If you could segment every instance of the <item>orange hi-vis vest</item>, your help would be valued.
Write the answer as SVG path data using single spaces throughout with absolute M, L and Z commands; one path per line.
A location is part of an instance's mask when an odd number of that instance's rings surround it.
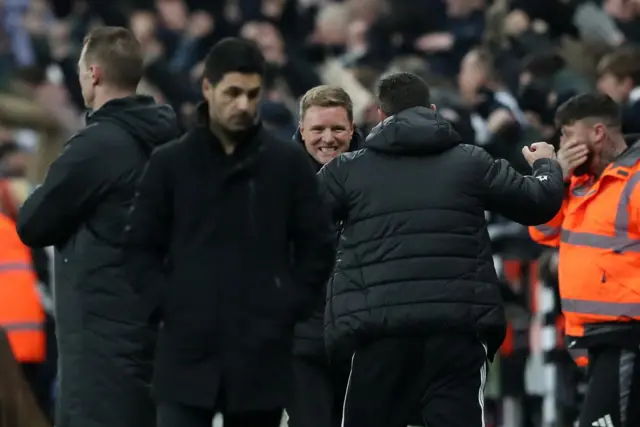
M 588 177 L 572 177 L 568 193 L 560 212 L 547 224 L 530 228 L 530 234 L 535 241 L 550 246 L 559 246 L 559 286 L 565 323 L 565 332 L 570 341 L 615 328 L 616 323 L 640 320 L 640 185 L 640 143 L 636 143 L 605 169 L 599 179 L 595 180 Z
M 32 267 L 32 259 L 29 249 L 21 242 L 17 233 L 15 223 L 5 215 L 0 214 L 0 327 L 6 330 L 12 350 L 17 361 L 21 363 L 42 363 L 45 359 L 45 334 L 44 330 L 45 314 L 38 295 L 36 287 L 37 279 Z

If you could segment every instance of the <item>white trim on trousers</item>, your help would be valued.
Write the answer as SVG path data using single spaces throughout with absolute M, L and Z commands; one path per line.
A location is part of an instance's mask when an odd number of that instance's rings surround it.
M 486 427 L 485 416 L 484 392 L 485 390 L 487 375 L 487 370 L 488 360 L 487 362 L 488 352 L 487 346 L 484 342 L 480 342 L 485 352 L 485 360 L 480 369 L 480 384 L 478 392 L 478 402 L 480 407 L 481 419 L 481 426 Z M 345 395 L 343 403 L 341 427 L 345 427 L 345 420 L 347 399 L 350 391 L 355 357 L 355 351 L 351 357 L 350 372 L 348 378 Z

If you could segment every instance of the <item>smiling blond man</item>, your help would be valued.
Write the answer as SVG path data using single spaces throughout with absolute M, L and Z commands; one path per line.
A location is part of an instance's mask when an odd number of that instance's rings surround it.
M 342 419 L 342 407 L 348 379 L 349 369 L 349 360 L 340 360 L 333 357 L 330 364 L 326 354 L 323 335 L 324 293 L 317 305 L 317 309 L 309 319 L 296 325 L 294 347 L 294 363 L 295 385 L 293 400 L 287 409 L 290 427 L 339 427 Z M 353 119 L 353 102 L 344 89 L 334 86 L 322 85 L 310 89 L 303 97 L 300 104 L 300 118 L 299 129 L 293 139 L 299 143 L 303 144 L 316 171 L 343 153 L 361 148 L 363 140 L 362 135 L 356 130 Z
M 356 130 L 353 118 L 353 102 L 345 90 L 336 86 L 322 85 L 310 89 L 303 97 L 300 104 L 300 116 L 299 131 L 296 136 L 297 140 L 302 143 L 318 168 L 329 162 L 342 153 L 360 148 L 361 136 Z

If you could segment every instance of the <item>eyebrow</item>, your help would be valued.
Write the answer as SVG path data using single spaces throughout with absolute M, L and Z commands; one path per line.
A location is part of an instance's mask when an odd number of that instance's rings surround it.
M 239 86 L 231 85 L 233 86 L 229 86 L 226 90 L 234 90 L 244 92 L 255 92 L 260 91 L 262 87 L 261 86 L 255 87 L 248 89 L 244 89 L 243 87 Z

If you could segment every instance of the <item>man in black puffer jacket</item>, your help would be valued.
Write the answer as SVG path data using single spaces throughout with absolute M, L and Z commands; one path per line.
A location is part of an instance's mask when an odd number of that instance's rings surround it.
M 542 142 L 523 149 L 523 154 L 533 169 L 533 176 L 521 176 L 504 160 L 495 161 L 481 148 L 464 144 L 449 124 L 438 115 L 429 101 L 429 90 L 425 82 L 413 74 L 398 73 L 382 78 L 377 89 L 381 123 L 369 134 L 362 150 L 341 155 L 318 172 L 323 194 L 334 214 L 334 220 L 343 224 L 335 270 L 329 285 L 325 318 L 325 336 L 329 349 L 350 349 L 353 353 L 351 370 L 344 411 L 344 427 L 399 427 L 408 425 L 408 415 L 421 411 L 424 423 L 431 427 L 479 427 L 484 425 L 483 396 L 487 365 L 504 338 L 505 320 L 498 281 L 494 268 L 484 212 L 489 209 L 522 224 L 541 224 L 553 217 L 561 207 L 564 192 L 561 169 L 551 145 Z
M 324 293 L 316 310 L 308 320 L 298 323 L 295 328 L 294 355 L 294 375 L 295 381 L 292 400 L 287 409 L 290 427 L 339 427 L 342 419 L 342 408 L 349 372 L 349 359 L 339 360 L 333 358 L 329 361 L 325 347 L 323 333 Z M 308 153 L 311 164 L 316 171 L 342 153 L 360 149 L 364 138 L 354 127 L 353 118 L 353 105 L 349 96 L 342 88 L 323 85 L 310 89 L 301 100 L 300 109 L 300 126 L 294 137 L 294 141 L 303 145 Z

